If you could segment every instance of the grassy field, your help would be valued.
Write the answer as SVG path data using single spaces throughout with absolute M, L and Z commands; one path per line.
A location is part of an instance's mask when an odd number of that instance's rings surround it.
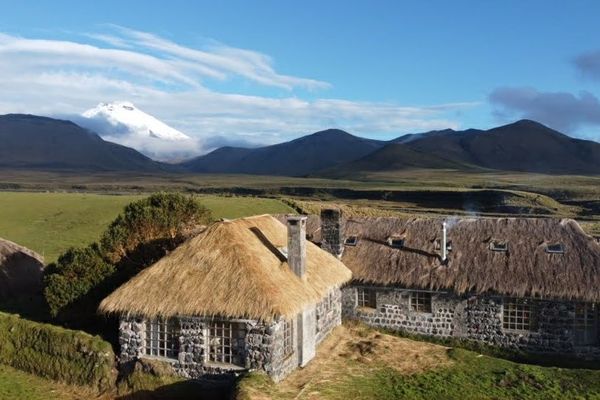
M 350 399 L 379 400 L 406 399 L 415 400 L 436 399 L 453 400 L 532 399 L 600 399 L 600 371 L 579 369 L 550 368 L 516 363 L 475 353 L 470 351 L 414 341 L 382 333 L 362 325 L 354 326 L 348 324 L 339 328 L 323 342 L 316 357 L 307 367 L 294 372 L 280 384 L 275 385 L 265 375 L 252 373 L 238 384 L 238 400 L 306 399 L 343 400 Z
M 96 240 L 109 223 L 117 216 L 126 204 L 144 195 L 116 195 L 67 193 L 0 192 L 0 237 L 13 241 L 42 254 L 48 263 L 55 261 L 59 254 L 71 246 L 81 246 Z M 291 212 L 290 208 L 277 199 L 242 197 L 197 196 L 199 202 L 210 208 L 215 218 L 235 218 L 254 214 Z

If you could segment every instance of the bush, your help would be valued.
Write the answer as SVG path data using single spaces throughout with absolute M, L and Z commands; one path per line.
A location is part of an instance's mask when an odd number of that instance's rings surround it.
M 48 266 L 45 277 L 45 285 L 44 294 L 52 315 L 55 316 L 65 307 L 70 305 L 106 279 L 115 272 L 115 266 L 104 261 L 97 245 L 92 245 L 86 248 L 71 248 L 67 252 L 60 256 L 57 262 Z
M 169 193 L 159 193 L 127 205 L 124 210 L 110 225 L 101 237 L 99 244 L 93 244 L 85 248 L 71 249 L 59 257 L 57 263 L 51 265 L 46 269 L 44 294 L 52 315 L 68 325 L 91 330 L 98 332 L 95 328 L 95 311 L 100 301 L 119 286 L 141 270 L 157 261 L 184 241 L 199 225 L 208 223 L 211 219 L 210 211 L 196 202 L 193 198 L 179 194 Z
M 51 325 L 24 320 L 15 315 L 0 313 L 0 363 L 37 375 L 69 384 L 90 386 L 101 392 L 107 391 L 115 387 L 116 371 L 114 367 L 115 357 L 110 344 L 97 337 L 78 331 L 74 331 Z

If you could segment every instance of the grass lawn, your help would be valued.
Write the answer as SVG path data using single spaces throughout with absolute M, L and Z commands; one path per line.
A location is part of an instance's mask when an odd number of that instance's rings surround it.
M 17 370 L 0 364 L 0 400 L 70 400 L 90 398 L 98 398 L 94 395 L 91 390 L 65 385 Z
M 405 399 L 415 400 L 428 399 L 460 400 L 525 399 L 600 399 L 600 371 L 593 370 L 552 368 L 521 364 L 487 356 L 461 349 L 414 341 L 387 334 L 359 325 L 346 323 L 325 340 L 318 350 L 317 357 L 304 369 L 297 370 L 281 383 L 275 384 L 263 374 L 253 373 L 242 379 L 238 386 L 237 400 L 304 399 L 345 400 L 350 399 L 376 399 L 380 400 Z
M 43 255 L 47 263 L 53 262 L 66 249 L 73 246 L 81 246 L 96 240 L 109 223 L 120 213 L 124 206 L 132 201 L 144 197 L 140 195 L 119 195 L 97 194 L 13 192 L 0 192 L 0 237 L 10 240 L 27 247 Z M 256 214 L 271 213 L 285 213 L 293 210 L 277 199 L 241 197 L 197 196 L 200 202 L 211 209 L 215 218 L 234 218 Z

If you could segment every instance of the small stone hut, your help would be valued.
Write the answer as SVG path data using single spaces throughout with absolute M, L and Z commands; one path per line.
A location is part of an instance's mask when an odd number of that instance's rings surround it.
M 4 300 L 12 297 L 38 293 L 41 289 L 44 264 L 43 258 L 38 254 L 24 247 L 10 241 L 0 238 L 0 300 Z
M 310 216 L 307 223 L 308 237 L 339 258 L 353 273 L 353 281 L 343 289 L 343 315 L 347 318 L 359 319 L 373 326 L 434 336 L 470 339 L 501 347 L 537 353 L 552 353 L 594 359 L 600 358 L 600 243 L 585 233 L 573 219 L 498 218 L 455 218 L 446 220 L 419 218 L 344 218 L 339 210 L 324 210 L 320 216 Z
M 233 373 L 251 369 L 265 370 L 276 382 L 298 367 L 306 365 L 315 354 L 316 347 L 341 320 L 341 286 L 351 279 L 351 272 L 334 256 L 305 239 L 306 217 L 288 216 L 283 224 L 272 216 L 265 215 L 215 223 L 127 282 L 101 302 L 100 311 L 106 314 L 116 314 L 120 317 L 119 336 L 121 363 L 141 358 L 155 358 L 171 362 L 177 374 L 194 379 L 208 374 Z

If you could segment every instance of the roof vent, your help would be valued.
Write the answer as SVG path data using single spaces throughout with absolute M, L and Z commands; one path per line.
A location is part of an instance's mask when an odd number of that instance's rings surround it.
M 561 243 L 555 243 L 551 244 L 547 244 L 546 247 L 546 253 L 555 254 L 562 254 L 565 252 L 565 248 L 563 244 Z
M 349 236 L 345 239 L 344 244 L 346 246 L 356 246 L 358 242 L 358 237 L 353 235 L 354 236 Z
M 497 252 L 507 252 L 508 250 L 508 242 L 504 241 L 494 240 L 492 240 L 489 245 L 490 250 Z

